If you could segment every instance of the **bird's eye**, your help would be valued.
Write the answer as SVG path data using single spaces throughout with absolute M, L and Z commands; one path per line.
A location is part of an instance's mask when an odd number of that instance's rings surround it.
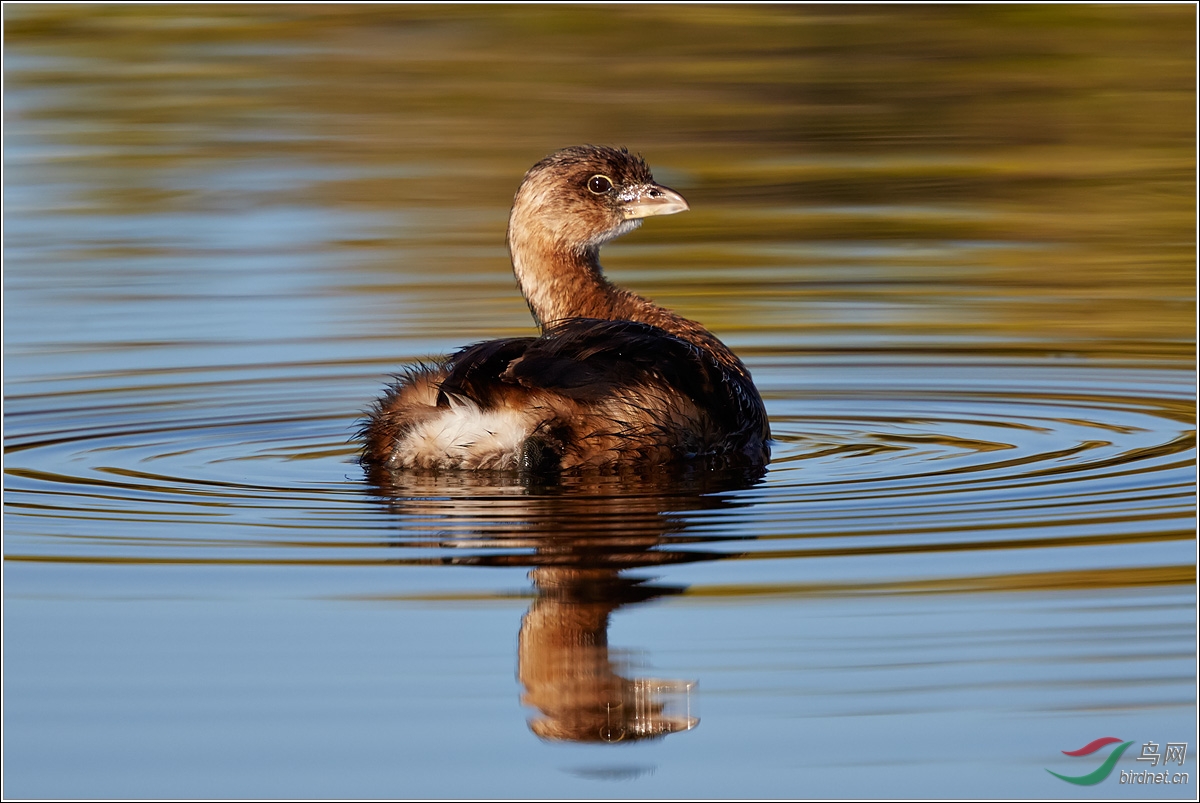
M 587 181 L 587 186 L 590 191 L 595 194 L 604 194 L 613 189 L 613 183 L 607 176 L 601 175 L 594 175 Z

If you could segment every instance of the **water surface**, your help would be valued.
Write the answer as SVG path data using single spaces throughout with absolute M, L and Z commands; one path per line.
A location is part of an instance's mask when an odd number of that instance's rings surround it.
M 4 253 L 4 795 L 14 797 L 676 797 L 1195 796 L 1195 10 L 1190 7 L 635 7 L 5 6 Z M 394 370 L 475 340 L 532 331 L 502 245 L 508 205 L 524 170 L 552 149 L 585 142 L 630 146 L 693 210 L 649 223 L 603 252 L 611 278 L 706 324 L 743 356 L 766 400 L 776 441 L 768 472 L 570 478 L 551 486 L 459 473 L 366 477 L 356 462 L 355 423 Z M 1188 785 L 1121 785 L 1147 743 L 1187 742 Z M 1048 774 L 1086 775 L 1104 758 L 1063 756 L 1103 735 L 1134 742 L 1105 782 L 1078 788 Z

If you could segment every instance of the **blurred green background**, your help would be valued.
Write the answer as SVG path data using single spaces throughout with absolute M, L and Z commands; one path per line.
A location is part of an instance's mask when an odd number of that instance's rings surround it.
M 6 132 L 10 150 L 37 135 L 39 180 L 72 190 L 62 201 L 72 214 L 129 215 L 308 205 L 343 213 L 380 214 L 380 225 L 327 238 L 330 271 L 350 261 L 373 277 L 348 282 L 348 291 L 399 296 L 447 271 L 492 283 L 497 315 L 458 335 L 483 336 L 526 324 L 507 272 L 502 238 L 508 203 L 525 168 L 553 149 L 585 142 L 628 146 L 646 156 L 659 179 L 685 192 L 694 211 L 610 247 L 607 262 L 616 277 L 724 332 L 751 331 L 775 342 L 848 333 L 885 340 L 914 334 L 976 345 L 987 339 L 1047 350 L 1192 359 L 1195 309 L 1195 9 L 1189 5 L 743 6 L 270 5 L 6 6 L 6 100 L 24 121 Z M 393 316 L 364 311 L 364 330 L 404 335 Z M 242 181 L 204 187 L 192 176 L 237 174 L 238 164 L 255 165 Z M 673 243 L 669 259 L 652 246 Z

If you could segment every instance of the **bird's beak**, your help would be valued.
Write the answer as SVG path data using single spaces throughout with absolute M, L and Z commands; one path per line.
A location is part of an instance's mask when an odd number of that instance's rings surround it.
M 652 216 L 673 214 L 686 211 L 690 208 L 686 200 L 677 192 L 661 185 L 651 183 L 630 188 L 623 196 L 621 209 L 626 220 L 646 218 Z

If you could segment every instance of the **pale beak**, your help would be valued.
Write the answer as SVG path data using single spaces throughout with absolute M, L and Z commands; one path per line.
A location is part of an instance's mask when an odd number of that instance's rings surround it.
M 652 183 L 629 188 L 621 195 L 623 216 L 626 220 L 646 218 L 652 216 L 673 214 L 686 211 L 690 208 L 686 200 L 675 191 L 663 186 Z

